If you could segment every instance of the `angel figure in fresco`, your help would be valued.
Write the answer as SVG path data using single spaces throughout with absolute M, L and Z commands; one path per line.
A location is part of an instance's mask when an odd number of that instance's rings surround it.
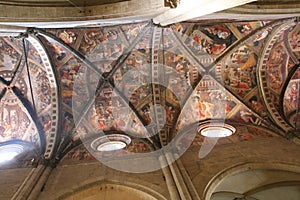
M 172 122 L 174 118 L 174 114 L 175 112 L 171 106 L 169 106 L 166 111 L 167 124 L 168 123 L 172 123 Z
M 256 35 L 254 41 L 253 39 L 253 44 L 254 46 L 258 46 L 259 42 L 267 37 L 272 30 L 272 27 L 270 27 L 268 28 L 262 32 Z
M 202 39 L 203 39 L 200 32 L 196 30 L 197 31 L 194 31 L 193 35 L 194 35 L 192 40 L 190 41 L 189 45 L 195 49 L 197 52 L 198 50 L 198 53 L 202 51 L 203 49 L 202 43 Z
M 50 46 L 52 50 L 56 55 L 56 59 L 59 61 L 63 60 L 63 59 L 66 55 L 66 54 L 62 48 L 63 47 L 61 47 L 57 44 L 50 44 Z
M 270 86 L 274 89 L 279 89 L 282 85 L 282 76 L 281 72 L 277 69 L 278 70 L 270 71 L 268 72 L 268 76 L 270 80 Z
M 263 107 L 262 103 L 258 100 L 257 96 L 253 96 L 249 101 L 250 102 L 253 109 L 256 113 L 262 113 L 263 111 Z
M 197 111 L 199 112 L 197 112 L 200 119 L 205 118 L 205 106 L 201 100 L 199 99 L 201 98 L 198 98 L 197 107 Z
M 218 36 L 220 39 L 224 39 L 225 40 L 229 35 L 230 37 L 231 32 L 222 26 L 220 25 L 216 25 L 214 26 L 205 28 L 205 30 L 209 32 L 210 34 Z
M 204 49 L 205 49 L 207 53 L 214 55 L 218 55 L 219 54 L 225 49 L 226 49 L 226 45 L 225 43 L 221 44 L 213 44 L 209 43 L 205 40 L 203 43 Z
M 143 111 L 143 119 L 145 120 L 146 124 L 152 124 L 153 123 L 153 119 L 151 115 L 152 115 L 151 112 L 150 107 L 146 106 L 142 111 Z
M 252 113 L 251 113 L 247 111 L 241 110 L 238 117 L 239 119 L 245 122 L 248 122 L 255 123 L 252 117 Z
M 290 104 L 292 108 L 297 109 L 298 107 L 299 91 L 296 83 L 293 83 L 291 87 L 291 89 L 288 95 L 290 99 Z
M 84 39 L 85 43 L 80 47 L 83 52 L 87 54 L 89 54 L 93 51 L 97 44 L 97 35 L 98 37 L 100 33 L 96 31 L 92 30 L 94 31 L 86 32 L 84 35 Z
M 100 118 L 99 116 L 98 123 L 99 129 L 101 130 L 105 129 L 105 119 L 102 115 Z
M 64 42 L 67 44 L 71 44 L 75 42 L 76 38 L 75 32 L 74 34 L 73 32 L 64 30 L 64 31 L 60 33 L 58 37 Z
M 65 114 L 65 116 L 63 126 L 64 133 L 67 134 L 70 132 L 72 124 L 72 119 L 69 118 L 71 117 L 67 114 Z
M 204 114 L 206 118 L 211 118 L 213 117 L 215 105 L 213 103 L 205 101 L 202 101 L 202 105 L 204 106 Z
M 128 41 L 129 40 L 133 38 L 136 38 L 140 31 L 141 31 L 141 27 L 139 26 L 132 26 L 134 27 L 130 27 L 126 33 Z
M 252 31 L 253 29 L 250 23 L 246 23 L 248 24 L 244 24 L 237 26 L 237 30 L 238 29 L 240 33 L 248 33 Z
M 90 120 L 91 124 L 94 128 L 98 128 L 98 114 L 95 107 L 93 107 L 90 113 Z

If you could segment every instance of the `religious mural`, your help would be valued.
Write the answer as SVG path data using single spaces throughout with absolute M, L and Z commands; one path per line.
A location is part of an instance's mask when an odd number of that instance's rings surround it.
M 1 112 L 0 121 L 0 142 L 3 142 L 16 139 L 30 142 L 38 146 L 40 145 L 40 138 L 37 127 L 34 121 L 29 113 L 22 103 L 12 90 L 8 89 L 5 94 L 2 98 L 0 102 L 1 106 L 0 107 L 0 114 Z
M 67 29 L 47 29 L 46 31 L 51 34 L 55 36 L 59 39 L 64 43 L 73 47 L 73 48 L 77 48 L 75 47 L 78 46 L 77 41 L 78 41 L 77 39 L 81 37 L 80 29 L 71 29 L 73 30 Z
M 147 22 L 144 22 L 140 23 L 135 23 L 131 24 L 123 25 L 120 26 L 126 36 L 126 38 L 128 41 L 129 42 L 133 42 L 138 35 L 143 31 L 146 26 L 148 26 L 149 23 Z
M 16 46 L 20 46 L 22 47 L 22 43 L 20 40 L 7 37 L 4 37 L 0 39 L 0 52 L 1 50 L 0 58 L 0 69 L 1 71 L 5 70 L 9 70 L 13 71 L 17 65 L 17 64 L 21 58 L 21 50 L 22 48 L 18 47 L 21 49 L 16 48 L 13 47 Z M 19 45 L 15 44 L 18 43 Z
M 116 61 L 123 53 L 126 46 L 127 48 L 125 37 L 120 27 L 111 27 L 113 28 L 93 29 L 85 29 L 83 33 L 83 37 L 79 47 L 79 51 L 87 58 L 100 70 L 104 73 L 106 73 L 110 71 L 114 65 Z
M 244 46 L 240 46 L 237 50 L 230 55 L 223 64 L 224 65 L 223 70 L 222 77 L 225 85 L 232 89 L 237 95 L 243 97 L 246 95 L 257 85 L 256 80 L 256 70 L 258 55 L 255 53 L 245 45 Z
M 284 113 L 287 118 L 291 124 L 295 127 L 299 120 L 295 117 L 293 116 L 297 116 L 297 115 L 300 110 L 300 98 L 299 94 L 300 88 L 300 69 L 298 69 L 295 73 L 288 85 L 284 95 L 283 105 L 284 109 Z
M 264 21 L 250 21 L 248 22 L 239 22 L 230 24 L 230 26 L 235 27 L 236 30 L 234 31 L 237 36 L 237 37 L 241 38 L 246 36 L 248 35 L 257 29 L 262 27 L 269 23 L 270 22 Z
M 271 51 L 267 64 L 266 63 L 268 73 L 268 77 L 269 81 L 268 81 L 270 89 L 274 91 L 276 93 L 280 93 L 280 91 L 283 85 L 283 83 L 287 75 L 286 66 L 288 59 L 288 57 L 285 46 L 284 47 L 283 41 L 279 41 L 279 42 L 275 44 L 273 49 Z
M 147 134 L 146 130 L 141 122 L 137 117 L 133 111 L 123 99 L 121 99 L 109 84 L 105 84 L 102 90 L 97 94 L 96 94 L 94 106 L 91 107 L 88 113 L 89 121 L 92 126 L 96 131 L 95 132 L 103 131 L 116 130 L 126 132 L 130 132 L 130 133 L 142 136 L 146 136 Z
M 299 37 L 300 33 L 299 25 L 284 32 L 268 52 L 266 63 L 259 63 L 270 37 L 279 26 L 274 26 L 262 21 L 211 23 L 196 22 L 174 24 L 169 28 L 151 27 L 148 22 L 125 24 L 105 27 L 53 29 L 46 30 L 38 36 L 49 52 L 59 86 L 60 109 L 56 116 L 60 118 L 60 139 L 68 138 L 75 144 L 79 144 L 81 139 L 88 139 L 98 134 L 112 131 L 129 133 L 132 143 L 125 148 L 130 153 L 150 152 L 152 148 L 142 139 L 153 139 L 151 133 L 152 129 L 159 128 L 166 132 L 168 142 L 173 134 L 199 122 L 212 119 L 220 119 L 243 124 L 261 125 L 266 126 L 269 112 L 265 107 L 264 97 L 258 82 L 260 77 L 258 75 L 259 67 L 265 66 L 266 74 L 262 79 L 266 81 L 272 100 L 279 112 L 283 107 L 284 115 L 292 126 L 297 127 L 299 123 L 298 119 L 300 82 L 299 69 L 288 83 L 285 83 L 291 71 L 295 71 L 295 65 L 300 57 Z M 36 144 L 40 143 L 38 129 L 34 120 L 41 124 L 46 138 L 50 133 L 53 123 L 51 88 L 47 69 L 43 64 L 43 60 L 34 46 L 28 43 L 26 47 L 28 68 L 22 59 L 23 45 L 21 40 L 5 37 L 0 39 L 0 78 L 0 90 L 4 91 L 1 98 L 0 137 L 1 142 L 13 139 L 21 139 Z M 237 133 L 233 136 L 219 140 L 217 144 L 223 144 L 250 140 L 262 137 L 274 137 L 267 131 L 249 127 L 241 131 L 239 126 Z M 21 95 L 37 114 L 37 118 L 33 120 L 24 106 L 7 86 L 7 82 L 13 80 L 19 63 L 22 70 L 14 84 L 19 90 Z M 66 155 L 64 160 L 95 160 L 94 156 L 81 146 Z M 122 151 L 115 151 L 101 155 L 105 157 L 130 155 Z M 202 136 L 197 135 L 193 145 L 202 145 L 205 140 Z M 164 127 L 158 127 L 158 120 L 164 117 Z M 161 106 L 162 112 L 157 114 L 157 106 Z M 282 106 L 280 96 L 285 93 Z
M 165 71 L 165 75 L 168 79 L 169 87 L 172 91 L 176 91 L 178 98 L 184 97 L 186 92 L 189 88 L 187 87 L 195 87 L 198 82 L 200 81 L 201 77 L 201 72 L 202 70 L 197 62 L 191 59 L 191 56 L 187 57 L 188 54 L 181 48 L 172 31 L 167 29 L 168 30 L 163 30 L 163 52 L 164 58 L 163 63 L 166 68 Z M 180 101 L 181 99 L 177 99 Z
M 193 54 L 202 65 L 206 67 L 210 66 L 214 62 L 215 58 L 223 52 L 232 44 L 237 40 L 236 36 L 232 32 L 225 24 L 207 24 L 201 25 L 196 23 L 194 24 L 190 24 L 184 33 L 182 39 L 185 45 L 190 49 Z
M 202 121 L 214 118 L 215 119 L 225 119 L 227 115 L 237 104 L 235 98 L 223 89 L 212 77 L 208 76 L 204 76 L 184 106 L 178 121 L 177 125 L 177 129 L 179 130 L 189 125 L 199 121 Z
M 298 25 L 294 27 L 294 28 L 289 34 L 289 44 L 297 59 L 299 60 L 300 58 L 300 24 L 298 24 Z

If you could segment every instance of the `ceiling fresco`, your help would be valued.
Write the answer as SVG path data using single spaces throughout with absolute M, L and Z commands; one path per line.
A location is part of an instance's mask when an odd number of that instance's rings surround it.
M 27 34 L 31 37 L 22 39 L 10 37 L 0 37 L 0 51 L 1 127 L 1 142 L 17 139 L 33 143 L 38 146 L 46 145 L 46 149 L 41 148 L 46 158 L 55 157 L 59 160 L 93 160 L 95 155 L 90 153 L 81 145 L 101 134 L 106 135 L 120 133 L 128 135 L 132 141 L 124 150 L 102 153 L 96 152 L 97 156 L 109 157 L 128 156 L 132 153 L 149 152 L 168 144 L 178 132 L 183 132 L 198 123 L 209 120 L 220 120 L 235 124 L 238 130 L 236 134 L 220 141 L 221 144 L 250 140 L 254 138 L 282 136 L 286 137 L 289 131 L 298 132 L 300 127 L 299 108 L 300 73 L 299 67 L 300 45 L 300 25 L 292 19 L 272 21 L 225 22 L 190 22 L 180 23 L 164 28 L 154 26 L 149 22 L 115 25 L 111 26 L 59 29 L 35 29 Z M 192 144 L 202 145 L 203 137 L 198 134 Z M 258 126 L 268 128 L 269 132 L 260 130 Z

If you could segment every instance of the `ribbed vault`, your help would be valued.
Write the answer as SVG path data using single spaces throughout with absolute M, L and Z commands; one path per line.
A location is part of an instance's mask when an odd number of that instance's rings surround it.
M 1 66 L 0 70 L 1 106 L 2 112 L 1 119 L 2 135 L 1 142 L 12 141 L 16 139 L 30 143 L 39 149 L 41 158 L 59 160 L 64 157 L 78 159 L 85 151 L 82 143 L 89 144 L 96 138 L 102 135 L 124 134 L 130 137 L 132 142 L 125 150 L 130 153 L 137 153 L 154 151 L 168 145 L 179 132 L 182 136 L 190 128 L 209 120 L 215 120 L 240 125 L 261 126 L 285 138 L 298 137 L 299 121 L 299 90 L 300 86 L 299 65 L 300 40 L 299 23 L 293 19 L 250 21 L 226 21 L 221 22 L 209 21 L 197 21 L 180 23 L 164 28 L 153 26 L 150 21 L 125 24 L 116 24 L 109 26 L 81 27 L 57 29 L 43 29 L 33 28 L 18 37 L 1 37 Z M 128 154 L 115 152 L 104 156 L 125 156 Z M 14 130 L 16 122 L 21 130 Z M 19 131 L 21 135 L 15 136 Z

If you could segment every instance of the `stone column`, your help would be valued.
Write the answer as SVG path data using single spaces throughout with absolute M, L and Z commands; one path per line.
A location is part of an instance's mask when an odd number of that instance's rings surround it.
M 194 184 L 193 184 L 191 179 L 186 170 L 181 160 L 179 158 L 176 162 L 178 166 L 179 170 L 180 171 L 186 185 L 193 200 L 200 200 L 200 198 L 197 191 L 194 186 Z
M 170 169 L 166 164 L 166 159 L 163 155 L 159 157 L 159 160 L 162 165 L 167 167 L 162 167 L 162 171 L 164 175 L 167 186 L 171 200 L 180 200 L 180 197 L 175 183 L 171 173 Z
M 44 170 L 45 170 L 45 165 L 41 164 L 40 163 L 37 167 L 32 169 L 32 170 L 21 185 L 16 192 L 12 198 L 12 200 L 27 200 L 32 190 L 39 179 L 42 175 Z
M 171 161 L 175 160 L 174 159 L 172 154 L 167 153 L 166 156 L 167 162 L 168 160 L 170 170 L 173 178 L 177 187 L 177 189 L 182 200 L 192 200 L 192 198 L 187 187 L 186 183 L 185 183 L 181 173 L 179 169 L 178 168 L 177 163 L 175 162 L 172 163 Z
M 51 166 L 47 166 L 44 170 L 42 175 L 38 181 L 37 182 L 30 194 L 28 198 L 28 200 L 37 200 L 40 193 L 42 189 L 46 183 L 47 180 L 51 173 L 53 169 L 53 167 Z
M 12 198 L 12 200 L 33 200 L 37 199 L 40 192 L 42 188 L 46 182 L 51 173 L 51 172 L 54 167 L 54 165 L 50 165 L 49 162 L 48 162 L 42 161 L 44 162 L 39 163 L 37 167 L 32 169 L 32 170 L 18 189 Z

